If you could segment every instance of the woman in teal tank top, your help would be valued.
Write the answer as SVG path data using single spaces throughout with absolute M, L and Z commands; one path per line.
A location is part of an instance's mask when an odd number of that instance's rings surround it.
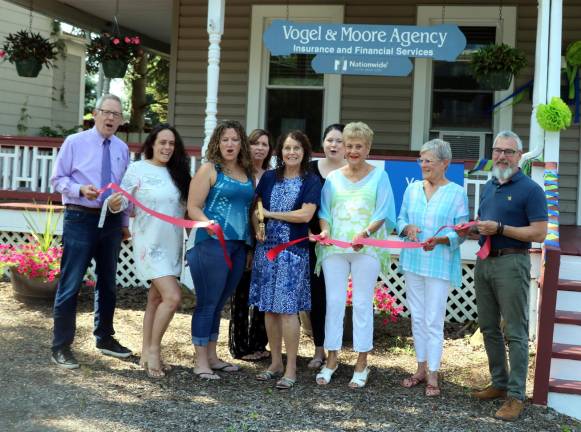
M 218 358 L 216 351 L 221 312 L 226 302 L 235 290 L 244 270 L 246 255 L 246 244 L 250 242 L 249 214 L 254 194 L 254 188 L 251 174 L 252 170 L 247 137 L 241 123 L 234 121 L 224 121 L 217 125 L 211 137 L 205 157 L 207 161 L 198 171 L 192 180 L 188 198 L 188 215 L 192 220 L 201 221 L 213 220 L 220 224 L 224 233 L 228 253 L 232 262 L 232 269 L 228 268 L 220 244 L 212 233 L 202 229 L 192 231 L 188 243 L 186 256 L 196 291 L 197 302 L 192 318 L 192 340 L 196 353 L 194 372 L 201 379 L 220 379 L 214 371 L 237 372 L 239 368 Z

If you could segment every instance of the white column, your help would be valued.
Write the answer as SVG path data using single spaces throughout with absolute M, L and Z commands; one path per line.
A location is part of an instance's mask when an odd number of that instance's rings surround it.
M 528 159 L 534 158 L 544 153 L 544 161 L 559 162 L 559 132 L 547 132 L 541 128 L 536 119 L 536 110 L 539 104 L 546 103 L 554 96 L 560 96 L 561 66 L 562 13 L 562 0 L 538 0 L 537 38 L 536 43 L 533 100 L 530 127 L 529 150 L 523 157 L 521 163 Z
M 538 0 L 537 37 L 536 36 L 535 58 L 534 81 L 532 108 L 530 124 L 529 145 L 529 152 L 524 154 L 521 163 L 528 159 L 532 159 L 538 157 L 543 152 L 545 136 L 545 132 L 538 123 L 536 117 L 536 110 L 538 105 L 547 101 L 547 96 L 546 91 L 548 71 L 549 39 L 550 5 L 550 0 Z
M 207 74 L 207 91 L 204 129 L 205 133 L 204 143 L 202 149 L 202 157 L 204 157 L 209 141 L 211 135 L 217 123 L 217 118 L 218 86 L 219 82 L 220 44 L 224 29 L 225 0 L 208 0 L 208 10 L 207 31 L 209 35 L 208 63 Z
M 561 62 L 562 18 L 563 0 L 550 0 L 550 25 L 549 48 L 549 55 L 547 85 L 547 102 L 554 96 L 560 97 L 561 69 Z M 559 150 L 560 132 L 546 132 L 545 137 L 545 153 L 544 160 L 548 162 L 559 162 Z

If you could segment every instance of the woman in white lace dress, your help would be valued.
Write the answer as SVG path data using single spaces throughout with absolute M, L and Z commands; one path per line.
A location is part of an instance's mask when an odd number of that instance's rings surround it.
M 161 360 L 161 340 L 181 300 L 181 291 L 177 278 L 181 274 L 183 255 L 183 228 L 176 226 L 152 216 L 135 206 L 135 218 L 132 225 L 133 251 L 137 274 L 145 283 L 151 282 L 144 319 L 142 353 L 140 363 L 151 378 L 162 378 L 166 367 Z M 150 209 L 177 218 L 184 218 L 190 178 L 190 160 L 186 153 L 181 138 L 175 129 L 168 125 L 158 125 L 148 136 L 142 148 L 143 160 L 133 163 L 129 166 L 121 183 L 121 187 Z M 123 211 L 132 204 L 120 194 L 113 194 L 107 203 L 112 212 Z

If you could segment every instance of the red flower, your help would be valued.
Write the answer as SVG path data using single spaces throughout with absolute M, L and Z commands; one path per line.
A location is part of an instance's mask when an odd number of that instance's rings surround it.
M 2 50 L 0 50 L 0 59 L 4 57 L 6 54 L 6 52 Z
M 120 39 L 118 38 L 114 38 L 112 41 L 112 42 L 114 45 L 118 45 L 120 43 Z
M 140 40 L 139 36 L 135 36 L 132 41 L 134 43 L 132 44 L 138 45 L 140 44 Z
M 124 39 L 124 42 L 128 44 L 132 41 L 131 40 L 127 35 Z

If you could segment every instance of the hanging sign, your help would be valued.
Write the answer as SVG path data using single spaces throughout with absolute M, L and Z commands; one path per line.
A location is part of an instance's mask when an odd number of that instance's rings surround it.
M 301 23 L 275 19 L 263 35 L 265 45 L 273 55 L 314 54 L 319 58 L 311 64 L 317 73 L 393 75 L 402 75 L 407 68 L 406 76 L 411 70 L 408 63 L 404 63 L 403 58 L 417 57 L 448 61 L 454 61 L 466 46 L 466 38 L 457 25 L 445 24 L 430 26 L 359 25 L 355 24 Z M 371 64 L 364 67 L 364 63 Z
M 323 54 L 317 54 L 311 62 L 313 69 L 318 73 L 342 74 L 361 75 L 408 76 L 413 67 L 410 59 L 406 57 L 368 56 L 348 56 L 342 55 L 338 56 Z

